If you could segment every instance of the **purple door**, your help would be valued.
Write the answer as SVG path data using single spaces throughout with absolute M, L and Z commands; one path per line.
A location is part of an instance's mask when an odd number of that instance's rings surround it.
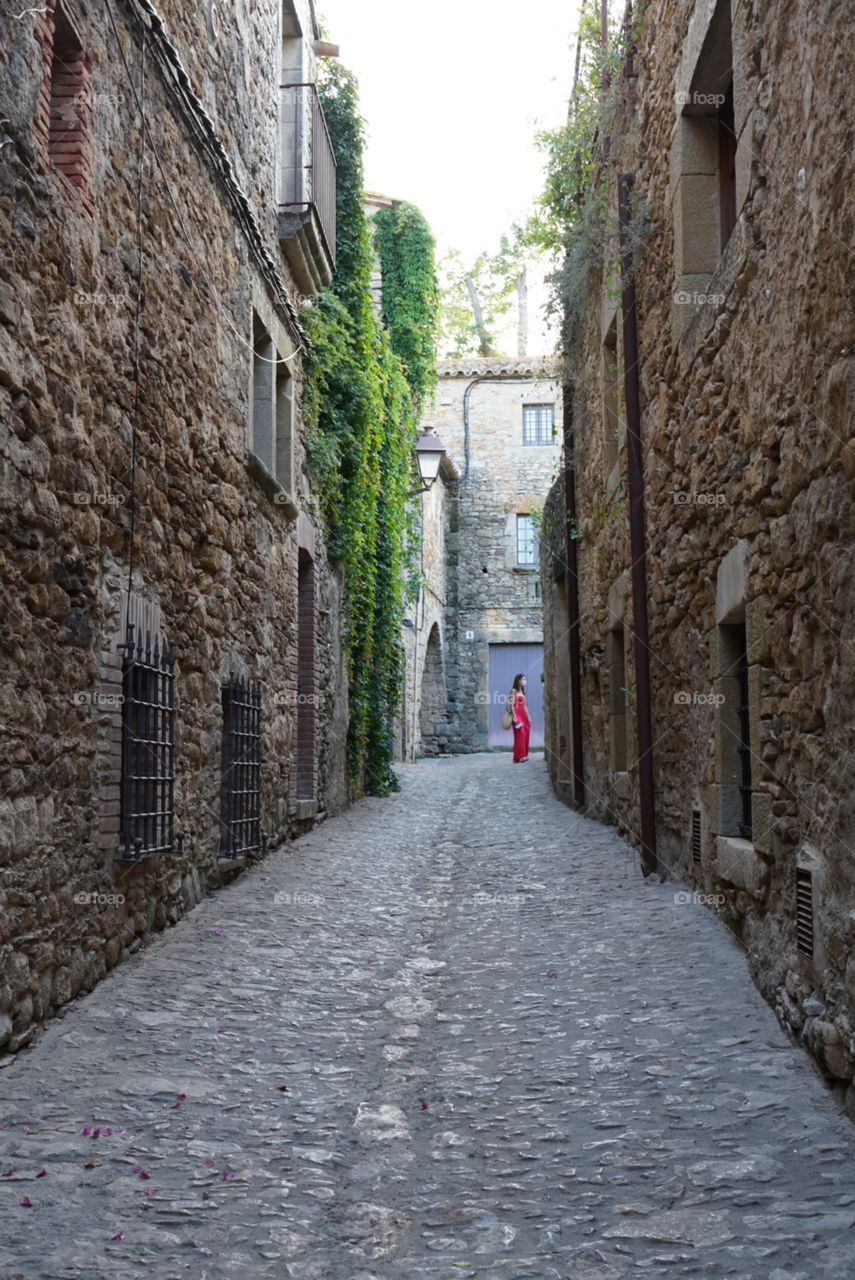
M 512 748 L 514 735 L 500 726 L 507 696 L 516 673 L 524 673 L 527 677 L 527 703 L 532 722 L 531 748 L 542 748 L 544 744 L 543 684 L 541 679 L 543 668 L 543 645 L 539 643 L 519 644 L 490 644 L 489 649 L 489 662 L 488 743 L 491 748 L 498 747 Z

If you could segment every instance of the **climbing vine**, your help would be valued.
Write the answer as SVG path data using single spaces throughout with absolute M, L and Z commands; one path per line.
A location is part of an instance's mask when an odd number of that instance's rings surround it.
M 334 281 L 303 314 L 311 346 L 307 354 L 304 400 L 308 455 L 326 529 L 330 556 L 340 561 L 344 570 L 344 634 L 349 680 L 348 754 L 352 791 L 383 794 L 397 787 L 392 765 L 393 719 L 401 693 L 404 657 L 400 628 L 408 587 L 415 575 L 414 558 L 416 547 L 408 491 L 413 488 L 413 448 L 416 436 L 416 409 L 430 384 L 430 374 L 418 364 L 419 343 L 411 336 L 412 365 L 395 346 L 395 333 L 409 332 L 410 317 L 421 314 L 432 326 L 430 281 L 424 276 L 425 300 L 420 304 L 411 298 L 402 320 L 390 301 L 388 331 L 375 314 L 371 290 L 374 255 L 370 228 L 364 211 L 363 134 L 355 77 L 338 64 L 329 64 L 318 86 L 337 163 L 337 263 Z
M 437 385 L 435 348 L 439 309 L 439 292 L 436 274 L 434 238 L 423 215 L 411 204 L 402 203 L 380 210 L 374 215 L 375 240 L 381 264 L 383 322 L 389 333 L 393 351 L 400 359 L 413 396 L 416 418 L 420 416 L 424 401 Z

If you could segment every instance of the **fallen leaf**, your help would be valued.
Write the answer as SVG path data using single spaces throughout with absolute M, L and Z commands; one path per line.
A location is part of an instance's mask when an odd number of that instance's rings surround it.
M 85 1163 L 83 1167 L 89 1169 L 93 1168 L 100 1167 L 102 1163 L 100 1160 L 94 1158 L 89 1160 Z
M 16 1171 L 17 1168 L 13 1167 L 0 1174 L 0 1177 L 11 1177 Z
M 47 1175 L 47 1170 L 43 1167 L 35 1176 L 37 1178 L 41 1178 Z
M 289 1091 L 289 1087 L 285 1084 L 281 1084 L 276 1087 L 280 1091 Z

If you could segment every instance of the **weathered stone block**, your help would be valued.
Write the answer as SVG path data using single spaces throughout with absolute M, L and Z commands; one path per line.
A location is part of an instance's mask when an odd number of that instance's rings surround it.
M 732 837 L 718 836 L 716 840 L 716 871 L 718 878 L 738 887 L 754 893 L 761 891 L 767 882 L 768 872 L 765 864 L 749 841 Z

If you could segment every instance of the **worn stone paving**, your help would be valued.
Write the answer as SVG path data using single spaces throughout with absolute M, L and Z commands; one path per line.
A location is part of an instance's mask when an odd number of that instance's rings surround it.
M 751 983 L 739 946 L 704 907 L 675 900 L 675 885 L 642 881 L 635 856 L 612 831 L 579 817 L 553 799 L 541 759 L 515 768 L 507 755 L 483 755 L 405 768 L 400 795 L 364 802 L 264 862 L 121 966 L 0 1073 L 0 1275 L 5 1280 L 155 1277 L 159 1280 L 437 1280 L 468 1275 L 499 1280 L 621 1280 L 633 1276 L 804 1280 L 855 1275 L 855 1153 L 852 1129 L 800 1050 L 791 1046 Z

